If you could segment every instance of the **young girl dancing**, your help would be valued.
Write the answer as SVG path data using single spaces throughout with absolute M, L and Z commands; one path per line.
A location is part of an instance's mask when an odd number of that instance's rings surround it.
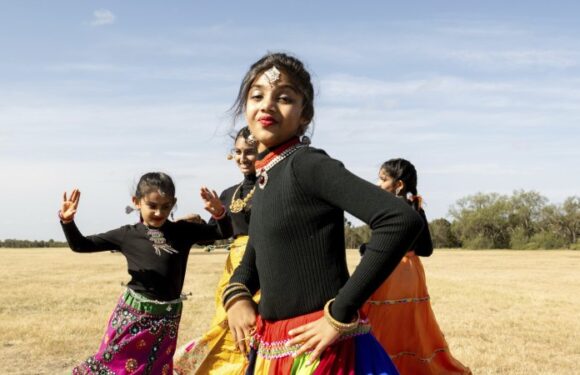
M 298 59 L 281 53 L 272 53 L 265 56 L 252 65 L 242 82 L 235 107 L 239 116 L 243 113 L 252 134 L 258 142 L 257 187 L 254 194 L 248 244 L 240 266 L 235 271 L 222 296 L 230 328 L 240 350 L 246 353 L 250 347 L 248 374 L 394 374 L 396 370 L 385 351 L 369 332 L 371 328 L 359 314 L 358 310 L 395 267 L 413 243 L 423 226 L 420 216 L 405 203 L 346 170 L 340 162 L 329 157 L 324 151 L 308 146 L 300 139 L 314 116 L 313 89 L 309 74 Z M 347 267 L 344 234 L 344 210 L 371 225 L 372 235 L 365 256 L 350 278 Z M 252 296 L 259 288 L 261 293 L 258 316 Z
M 392 159 L 385 162 L 380 168 L 378 186 L 384 190 L 408 202 L 423 218 L 425 225 L 412 249 L 408 251 L 394 271 L 367 302 L 363 310 L 367 315 L 372 327 L 372 332 L 389 354 L 400 373 L 404 375 L 457 374 L 469 374 L 470 370 L 464 366 L 451 355 L 446 341 L 437 323 L 431 307 L 423 266 L 418 256 L 431 256 L 433 247 L 424 211 L 422 207 L 422 200 L 417 191 L 417 175 L 415 167 L 406 159 Z M 366 253 L 366 245 L 362 245 L 361 253 Z
M 234 147 L 228 158 L 233 159 L 244 177 L 243 181 L 223 191 L 220 196 L 220 200 L 224 205 L 232 221 L 234 241 L 231 245 L 224 269 L 216 290 L 215 298 L 216 304 L 216 311 L 211 323 L 210 329 L 200 338 L 196 338 L 179 349 L 174 358 L 174 370 L 178 375 L 195 374 L 205 375 L 220 374 L 236 375 L 244 373 L 248 360 L 237 349 L 227 323 L 226 314 L 221 302 L 221 296 L 232 275 L 234 270 L 239 264 L 244 253 L 248 239 L 248 231 L 251 213 L 252 198 L 256 188 L 255 184 L 256 180 L 255 168 L 256 154 L 256 142 L 250 138 L 250 132 L 248 127 L 243 127 L 236 135 L 234 141 Z M 255 295 L 253 300 L 258 301 L 260 296 Z
M 64 193 L 59 215 L 66 238 L 71 249 L 76 252 L 90 252 L 117 250 L 125 256 L 131 278 L 126 291 L 122 294 L 110 318 L 108 326 L 98 352 L 73 369 L 73 374 L 173 374 L 172 358 L 174 353 L 182 307 L 181 295 L 189 252 L 192 245 L 198 241 L 223 238 L 231 235 L 231 223 L 216 193 L 202 187 L 201 194 L 206 208 L 218 222 L 214 225 L 183 222 L 172 222 L 167 220 L 176 202 L 173 180 L 165 173 L 153 172 L 141 176 L 132 200 L 140 214 L 141 221 L 136 224 L 128 225 L 97 235 L 83 236 L 73 222 L 80 199 L 80 191 L 74 188 L 69 197 Z

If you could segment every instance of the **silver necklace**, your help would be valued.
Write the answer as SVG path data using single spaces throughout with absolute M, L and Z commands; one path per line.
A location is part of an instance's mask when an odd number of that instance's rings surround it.
M 271 169 L 277 164 L 292 154 L 299 149 L 308 146 L 302 143 L 298 143 L 295 145 L 291 146 L 275 157 L 257 172 L 256 177 L 257 175 L 257 183 L 260 189 L 264 189 L 268 181 L 268 176 L 267 172 Z

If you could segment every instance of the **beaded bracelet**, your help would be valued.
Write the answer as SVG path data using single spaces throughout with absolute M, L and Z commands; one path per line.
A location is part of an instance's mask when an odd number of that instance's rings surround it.
M 333 298 L 326 303 L 324 307 L 324 316 L 327 322 L 335 329 L 341 334 L 345 334 L 350 332 L 354 330 L 358 327 L 359 323 L 360 315 L 358 311 L 355 319 L 350 323 L 344 323 L 337 320 L 333 318 L 330 312 L 330 306 L 335 299 Z

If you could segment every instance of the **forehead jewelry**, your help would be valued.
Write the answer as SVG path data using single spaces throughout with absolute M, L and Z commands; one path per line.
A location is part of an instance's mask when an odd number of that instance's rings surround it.
M 273 87 L 275 84 L 280 78 L 280 72 L 277 68 L 276 66 L 272 66 L 271 68 L 264 73 L 271 87 Z

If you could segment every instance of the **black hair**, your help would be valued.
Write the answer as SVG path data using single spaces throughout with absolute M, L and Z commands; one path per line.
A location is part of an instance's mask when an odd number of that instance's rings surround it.
M 416 196 L 418 195 L 417 188 L 417 183 L 418 179 L 416 169 L 412 163 L 405 159 L 399 158 L 391 159 L 383 163 L 380 169 L 382 170 L 395 181 L 402 181 L 404 185 L 403 189 L 397 195 L 401 197 L 405 197 L 409 194 Z M 419 210 L 419 201 L 414 198 L 411 202 L 412 206 L 417 210 Z
M 249 138 L 251 134 L 249 129 L 248 126 L 244 126 L 232 137 L 235 143 L 238 139 L 243 137 L 243 138 L 248 144 L 252 143 L 252 141 L 247 139 Z M 253 141 L 254 143 L 256 142 L 254 141 Z
M 137 185 L 135 192 L 135 198 L 140 199 L 152 192 L 158 192 L 165 197 L 170 199 L 175 197 L 175 186 L 173 181 L 170 176 L 162 172 L 150 172 L 143 175 L 140 179 Z
M 234 119 L 242 115 L 245 109 L 248 93 L 252 84 L 259 75 L 274 66 L 284 73 L 303 97 L 303 106 L 301 115 L 306 121 L 306 125 L 300 129 L 301 133 L 296 135 L 303 135 L 306 130 L 307 126 L 312 120 L 314 116 L 314 91 L 310 75 L 300 60 L 293 56 L 283 53 L 268 53 L 253 64 L 245 75 L 243 79 L 235 102 L 231 109 Z

